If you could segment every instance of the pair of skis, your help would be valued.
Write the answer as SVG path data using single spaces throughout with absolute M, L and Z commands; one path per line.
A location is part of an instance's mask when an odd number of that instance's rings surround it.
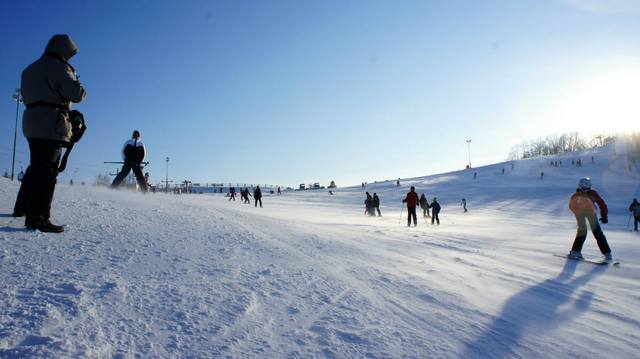
M 611 260 L 607 260 L 602 258 L 572 258 L 568 256 L 570 255 L 553 254 L 554 256 L 564 258 L 568 260 L 573 260 L 590 263 L 596 265 L 608 265 L 619 266 L 621 262 L 620 261 L 615 259 Z

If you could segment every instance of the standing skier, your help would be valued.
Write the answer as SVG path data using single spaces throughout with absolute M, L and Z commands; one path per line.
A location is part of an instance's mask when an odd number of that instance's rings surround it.
M 420 198 L 419 201 L 420 206 L 423 211 L 423 218 L 427 218 L 430 217 L 429 210 L 429 204 L 427 199 L 424 193 L 422 193 Z
M 144 145 L 140 138 L 140 134 L 138 130 L 134 130 L 131 139 L 125 142 L 122 151 L 122 156 L 124 163 L 121 170 L 114 180 L 111 186 L 113 188 L 117 188 L 130 172 L 132 169 L 139 186 L 143 192 L 147 192 L 147 185 L 141 169 L 141 163 L 143 162 L 146 155 L 146 150 Z
M 463 198 L 462 197 L 461 204 L 463 207 L 464 213 L 467 213 L 468 211 L 466 206 L 467 204 L 467 202 L 465 198 Z
M 233 200 L 234 202 L 235 200 L 235 196 L 236 192 L 235 187 L 230 187 L 229 192 L 229 201 Z
M 434 197 L 430 207 L 432 210 L 431 224 L 433 225 L 435 221 L 436 221 L 438 226 L 440 224 L 439 215 L 440 210 L 441 212 L 441 207 L 439 203 L 437 202 L 437 198 Z
M 589 177 L 580 179 L 578 187 L 572 196 L 569 203 L 569 207 L 575 215 L 578 226 L 577 234 L 568 258 L 575 259 L 579 259 L 583 258 L 581 251 L 587 235 L 587 221 L 597 242 L 600 250 L 607 261 L 612 259 L 611 251 L 597 218 L 596 205 L 600 208 L 602 224 L 608 223 L 608 210 L 604 201 L 595 190 L 591 189 L 591 181 Z
M 50 39 L 42 56 L 22 71 L 21 78 L 21 95 L 26 108 L 23 114 L 23 132 L 28 142 L 30 153 L 30 163 L 24 175 L 14 208 L 13 217 L 26 216 L 25 225 L 28 229 L 59 233 L 64 231 L 63 226 L 53 225 L 50 221 L 50 211 L 59 169 L 62 147 L 71 142 L 72 130 L 69 115 L 71 103 L 78 103 L 84 100 L 86 93 L 77 76 L 75 70 L 68 62 L 79 51 L 71 37 L 66 35 L 55 35 Z
M 256 186 L 253 196 L 255 201 L 255 207 L 259 206 L 258 205 L 259 202 L 260 204 L 260 208 L 262 208 L 262 202 L 261 197 L 262 199 L 262 194 L 261 190 L 259 186 Z
M 640 203 L 634 198 L 629 208 L 630 213 L 631 212 L 634 217 L 634 231 L 638 231 L 638 224 L 640 221 Z
M 419 203 L 419 199 L 414 186 L 412 186 L 403 201 L 407 205 L 408 217 L 407 221 L 409 228 L 411 224 L 411 220 L 413 217 L 414 226 L 417 226 L 417 222 L 416 207 Z
M 373 207 L 377 212 L 379 217 L 381 214 L 379 207 L 380 207 L 380 200 L 377 194 L 375 193 L 374 192 L 372 201 Z M 372 214 L 375 215 L 375 212 Z
M 373 205 L 373 200 L 369 192 L 365 192 L 366 197 L 364 202 L 365 208 L 364 214 L 367 215 L 371 215 L 371 209 Z

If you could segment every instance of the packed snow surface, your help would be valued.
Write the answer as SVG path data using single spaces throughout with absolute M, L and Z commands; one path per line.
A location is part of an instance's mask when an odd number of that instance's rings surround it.
M 398 188 L 393 181 L 333 190 L 288 192 L 281 196 L 265 195 L 263 208 L 229 201 L 223 195 L 205 194 L 193 195 L 143 194 L 97 187 L 59 184 L 53 204 L 53 222 L 66 224 L 65 234 L 26 232 L 23 220 L 10 217 L 18 185 L 2 178 L 0 186 L 0 358 L 48 357 L 129 358 L 580 358 L 637 358 L 640 352 L 640 237 L 627 226 L 629 201 L 638 194 L 640 178 L 635 167 L 609 147 L 598 151 L 517 162 L 445 174 L 404 180 Z M 603 228 L 620 266 L 599 266 L 552 256 L 569 252 L 575 233 L 575 220 L 566 206 L 580 176 L 589 176 L 611 209 L 610 223 Z M 407 228 L 401 201 L 411 184 L 431 199 L 437 196 L 443 206 L 440 226 L 428 224 L 421 218 L 417 227 Z M 381 196 L 383 217 L 363 216 L 364 190 Z M 601 256 L 591 234 L 582 253 L 593 258 Z M 467 198 L 469 213 L 463 213 L 459 200 Z M 582 158 L 583 167 L 570 166 L 571 159 Z M 550 167 L 550 160 L 563 160 L 562 167 Z

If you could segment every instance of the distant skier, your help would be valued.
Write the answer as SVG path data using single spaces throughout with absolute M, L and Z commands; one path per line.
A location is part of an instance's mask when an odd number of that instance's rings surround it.
M 414 186 L 411 186 L 410 190 L 403 201 L 407 205 L 408 217 L 407 222 L 409 227 L 411 224 L 411 219 L 413 219 L 414 226 L 417 226 L 417 222 L 416 207 L 419 203 L 419 199 Z
M 72 186 L 74 184 L 73 179 L 70 179 L 69 185 Z
M 281 188 L 279 185 L 277 188 L 277 195 L 281 195 L 282 193 L 281 192 Z
M 141 165 L 146 155 L 146 150 L 144 145 L 140 138 L 140 131 L 134 130 L 131 139 L 125 142 L 122 151 L 122 157 L 124 161 L 122 168 L 114 180 L 111 186 L 113 188 L 117 188 L 126 177 L 132 169 L 138 184 L 143 192 L 147 192 L 147 185 L 142 172 Z
M 576 237 L 568 258 L 579 259 L 583 258 L 581 252 L 584 243 L 586 239 L 588 229 L 587 221 L 597 242 L 600 250 L 607 261 L 612 259 L 610 247 L 598 221 L 596 209 L 596 203 L 600 210 L 602 223 L 608 223 L 608 210 L 604 201 L 595 190 L 591 189 L 592 184 L 590 178 L 581 178 L 578 187 L 572 196 L 569 203 L 569 207 L 575 215 L 578 226 Z
M 373 203 L 373 199 L 369 192 L 365 192 L 366 196 L 364 203 L 365 205 L 365 212 L 364 214 L 371 216 L 375 215 L 374 205 Z
M 440 224 L 439 215 L 440 210 L 441 212 L 441 207 L 439 203 L 437 202 L 437 198 L 434 197 L 432 202 L 429 207 L 432 209 L 432 212 L 431 222 L 432 226 L 436 221 L 438 226 Z
M 234 202 L 235 200 L 235 196 L 236 192 L 235 187 L 230 187 L 229 190 L 229 201 L 233 200 Z
M 400 178 L 398 178 L 396 182 L 396 186 L 398 186 L 399 188 L 400 184 Z
M 540 175 L 540 179 L 542 180 L 544 176 L 544 172 L 541 172 Z
M 380 200 L 377 194 L 375 192 L 373 195 L 372 201 L 373 207 L 377 212 L 379 217 L 381 214 L 379 207 L 380 207 Z M 375 214 L 376 213 L 372 214 L 375 215 Z
M 419 201 L 420 206 L 423 212 L 423 218 L 426 218 L 430 217 L 429 208 L 429 204 L 427 199 L 424 193 L 422 193 L 420 198 Z
M 476 180 L 477 178 L 477 172 L 474 172 L 473 179 Z
M 640 221 L 640 204 L 637 199 L 634 198 L 629 208 L 629 210 L 632 214 L 634 217 L 634 231 L 638 231 L 638 224 Z
M 464 213 L 467 213 L 468 212 L 467 207 L 467 202 L 465 198 L 463 198 L 462 197 L 461 204 L 463 207 Z
M 255 207 L 257 207 L 259 202 L 260 206 L 261 209 L 262 207 L 262 202 L 261 197 L 262 199 L 262 194 L 261 190 L 259 186 L 256 186 L 253 196 L 255 201 Z
M 250 200 L 249 199 L 250 193 L 247 187 L 245 187 L 245 188 L 241 190 L 241 201 L 245 204 L 250 204 Z

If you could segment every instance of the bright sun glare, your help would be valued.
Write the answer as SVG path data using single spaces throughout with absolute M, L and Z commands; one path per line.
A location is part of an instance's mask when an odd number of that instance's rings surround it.
M 640 130 L 640 69 L 630 71 L 612 71 L 585 78 L 569 88 L 559 100 L 550 112 L 550 114 L 554 121 L 559 121 L 566 128 L 584 133 L 613 132 L 627 132 Z

